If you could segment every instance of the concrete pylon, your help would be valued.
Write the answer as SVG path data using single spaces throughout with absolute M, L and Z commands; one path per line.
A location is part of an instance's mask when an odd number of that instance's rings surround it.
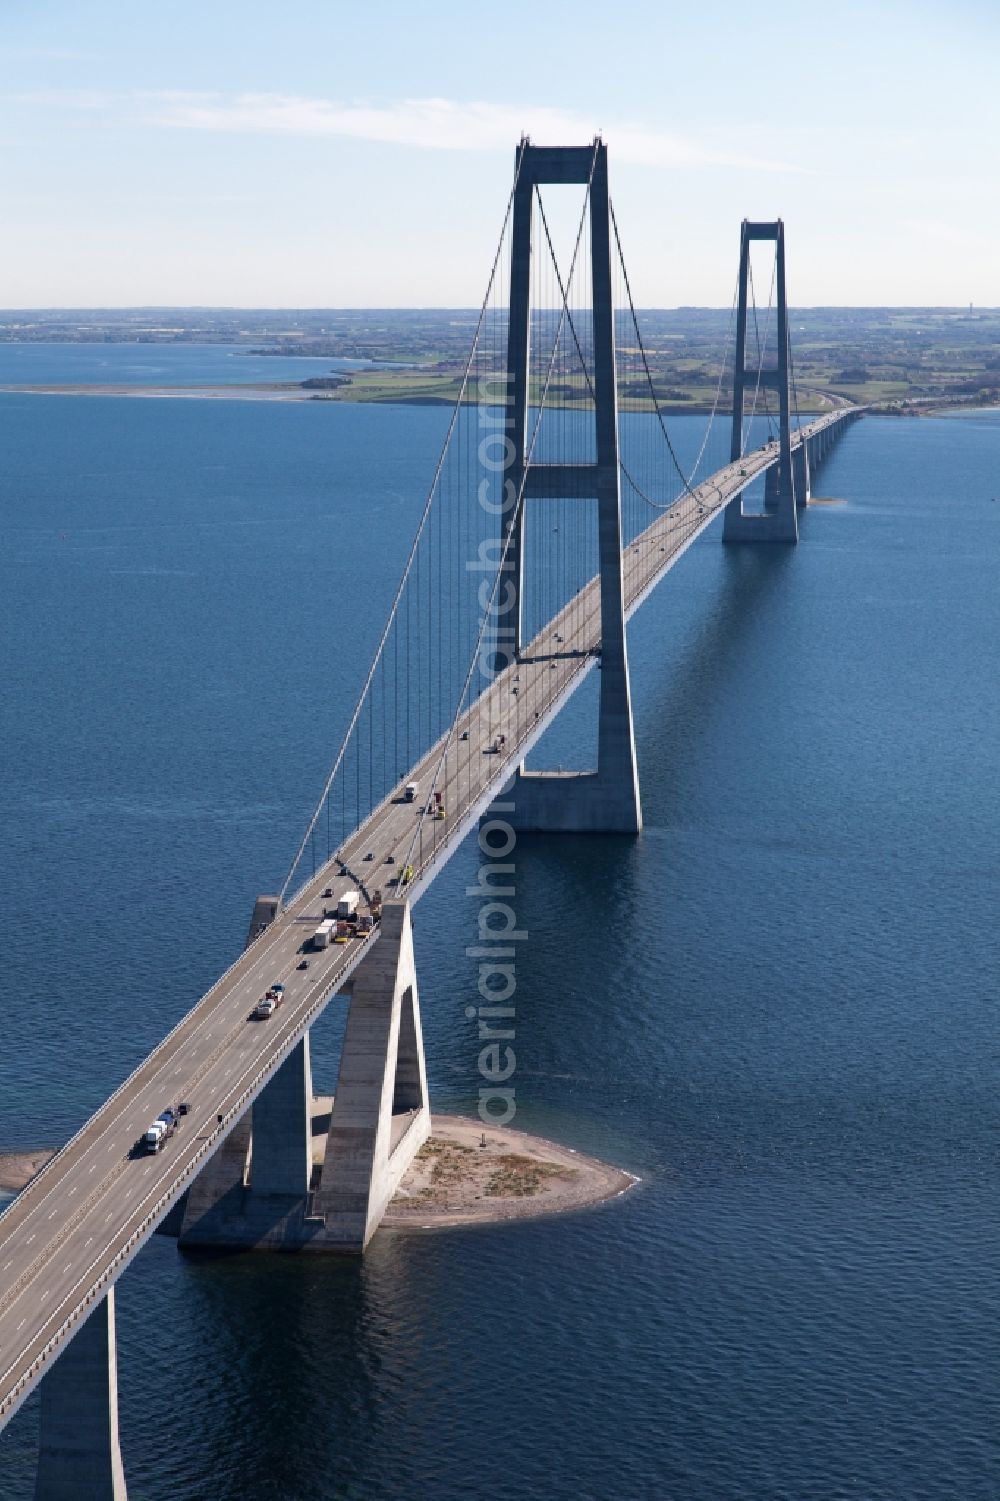
M 409 903 L 391 903 L 384 907 L 378 940 L 355 973 L 320 1184 L 314 1197 L 313 1216 L 323 1221 L 323 1249 L 363 1252 L 406 1170 L 431 1130 Z
M 251 1112 L 248 1111 L 236 1124 L 219 1149 L 198 1174 L 184 1198 L 177 1243 L 183 1248 L 194 1246 L 229 1243 L 228 1227 L 236 1223 L 244 1211 L 248 1195 L 247 1178 L 251 1139 Z
M 112 1285 L 41 1381 L 40 1439 L 34 1501 L 128 1501 L 119 1441 L 114 1294 Z
M 245 947 L 249 947 L 262 932 L 273 922 L 278 910 L 279 900 L 278 896 L 262 895 L 256 899 L 247 936 Z
M 308 1034 L 294 1049 L 194 1181 L 183 1200 L 179 1216 L 178 1242 L 183 1248 L 201 1245 L 285 1243 L 299 1234 L 298 1226 L 304 1215 L 311 1170 L 310 1106 L 313 1101 Z M 256 898 L 245 947 L 249 947 L 274 920 L 279 899 L 267 895 Z
M 597 771 L 568 776 L 518 770 L 503 799 L 515 805 L 509 821 L 519 830 L 637 833 L 642 824 L 625 632 L 615 354 L 607 148 L 599 139 L 588 147 L 534 147 L 526 139 L 519 145 L 513 209 L 507 400 L 505 431 L 512 450 L 504 481 L 515 495 L 523 489 L 523 505 L 508 512 L 504 522 L 511 539 L 505 589 L 512 602 L 504 617 L 513 625 L 515 658 L 520 661 L 523 641 L 524 513 L 527 504 L 556 498 L 597 505 L 601 616 L 601 676 Z M 528 463 L 529 429 L 532 226 L 532 209 L 536 186 L 547 183 L 589 185 L 596 463 Z
M 748 380 L 754 388 L 777 390 L 779 402 L 778 462 L 769 468 L 765 482 L 765 507 L 763 515 L 744 514 L 742 491 L 727 505 L 724 518 L 723 542 L 798 542 L 797 508 L 805 503 L 808 484 L 808 469 L 804 473 L 801 503 L 796 498 L 796 472 L 791 449 L 789 374 L 789 353 L 783 221 L 769 222 L 742 221 L 741 236 L 730 462 L 742 459 L 745 391 Z M 775 242 L 777 313 L 777 369 L 747 371 L 746 346 L 751 242 L 763 240 Z M 799 460 L 800 473 L 806 460 Z
M 797 509 L 805 509 L 811 497 L 811 475 L 808 442 L 800 440 L 799 445 L 792 451 L 792 458 L 795 496 Z
M 273 1194 L 300 1197 L 309 1191 L 311 1172 L 311 1121 L 312 1083 L 309 1033 L 305 1034 L 258 1097 L 252 1108 L 252 1149 L 250 1169 L 250 1188 L 253 1195 Z

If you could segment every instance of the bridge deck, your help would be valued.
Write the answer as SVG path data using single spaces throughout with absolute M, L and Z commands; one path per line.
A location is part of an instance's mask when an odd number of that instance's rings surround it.
M 398 796 L 379 805 L 333 860 L 327 863 L 0 1218 L 0 1428 L 8 1421 L 93 1304 L 132 1259 L 296 1043 L 361 962 L 367 945 L 359 940 L 311 955 L 307 971 L 296 969 L 303 945 L 322 916 L 324 887 L 338 893 L 360 883 L 386 890 L 420 827 L 407 894 L 414 899 L 425 889 L 597 659 L 600 642 L 599 589 L 596 578 L 532 641 L 521 662 L 500 676 L 457 725 L 437 782 L 448 814 L 442 823 Z M 622 553 L 628 614 L 637 607 L 693 540 L 751 480 L 777 459 L 771 448 L 721 470 L 662 514 Z M 162 1109 L 184 1099 L 191 1105 L 175 1136 L 157 1156 L 130 1156 L 142 1132 Z M 249 1021 L 250 1011 L 269 984 L 285 983 L 286 1003 L 268 1021 Z M 408 774 L 427 793 L 446 747 L 441 741 Z M 819 419 L 803 431 L 809 436 L 845 417 L 843 410 Z M 502 753 L 491 748 L 500 734 L 507 736 Z

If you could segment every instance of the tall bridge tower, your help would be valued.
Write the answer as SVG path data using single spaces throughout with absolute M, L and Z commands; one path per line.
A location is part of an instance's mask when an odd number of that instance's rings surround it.
M 514 448 L 508 475 L 522 501 L 506 517 L 515 599 L 513 610 L 515 659 L 523 661 L 524 518 L 527 502 L 558 498 L 597 505 L 601 632 L 601 673 L 597 770 L 580 773 L 528 772 L 522 763 L 504 797 L 514 808 L 506 815 L 515 828 L 527 831 L 636 833 L 642 826 L 625 631 L 614 318 L 607 146 L 599 139 L 587 147 L 536 147 L 523 139 L 518 149 L 512 232 L 506 433 Z M 588 189 L 592 284 L 594 417 L 596 430 L 596 463 L 534 463 L 529 444 L 532 225 L 534 192 L 540 184 L 580 184 Z
M 807 504 L 809 484 L 808 455 L 803 445 L 792 455 L 790 419 L 790 357 L 786 289 L 784 225 L 782 220 L 766 222 L 743 220 L 741 232 L 730 461 L 737 462 L 743 455 L 747 376 L 754 389 L 777 391 L 779 408 L 778 462 L 767 471 L 764 515 L 744 514 L 742 492 L 727 506 L 724 519 L 723 542 L 798 542 L 797 511 Z M 777 367 L 747 369 L 746 350 L 751 244 L 756 241 L 774 241 L 776 263 Z

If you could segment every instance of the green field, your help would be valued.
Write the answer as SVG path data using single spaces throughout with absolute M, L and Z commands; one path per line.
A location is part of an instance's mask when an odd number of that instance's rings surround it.
M 795 390 L 801 411 L 823 411 L 843 401 L 882 405 L 889 410 L 917 410 L 929 406 L 1000 403 L 1000 309 L 863 309 L 793 309 L 790 314 Z M 331 398 L 352 401 L 452 402 L 457 396 L 470 334 L 470 320 L 440 313 L 385 315 L 376 340 L 368 347 L 357 327 L 309 348 L 310 352 L 384 354 L 395 318 L 399 320 L 397 358 L 409 358 L 408 369 L 357 372 Z M 707 411 L 716 400 L 722 363 L 727 360 L 719 405 L 731 404 L 732 323 L 728 314 L 708 308 L 640 311 L 639 322 L 657 401 L 664 411 Z M 619 350 L 619 389 L 622 409 L 649 410 L 652 404 L 633 335 Z M 588 401 L 584 378 L 562 376 L 548 396 L 556 404 L 574 406 Z M 433 338 L 433 353 L 421 354 L 420 337 Z M 285 352 L 305 352 L 298 341 Z M 752 324 L 747 348 L 755 348 Z
M 0 342 L 223 343 L 273 357 L 276 383 L 285 356 L 378 361 L 381 365 L 352 372 L 334 389 L 315 392 L 314 400 L 450 404 L 456 399 L 478 315 L 470 310 L 315 310 L 137 309 L 0 313 Z M 797 405 L 801 411 L 821 411 L 844 401 L 882 404 L 887 410 L 918 411 L 929 406 L 1000 403 L 1000 309 L 958 308 L 792 308 L 789 315 Z M 637 319 L 658 405 L 668 412 L 703 411 L 713 407 L 723 370 L 720 408 L 731 405 L 732 312 L 718 308 L 640 309 Z M 633 326 L 619 318 L 619 391 L 623 409 L 648 410 L 652 404 Z M 589 400 L 584 377 L 561 373 L 549 390 L 549 401 L 569 407 Z M 748 352 L 760 344 L 774 352 L 773 316 L 760 309 L 748 325 Z M 502 324 L 485 330 L 485 339 L 503 338 Z

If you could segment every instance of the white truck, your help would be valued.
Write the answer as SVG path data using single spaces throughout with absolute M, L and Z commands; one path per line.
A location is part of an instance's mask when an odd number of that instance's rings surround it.
M 161 1113 L 143 1135 L 142 1139 L 142 1148 L 145 1153 L 152 1154 L 158 1153 L 177 1129 L 177 1118 L 173 1109 L 169 1108 Z
M 254 1019 L 263 1020 L 271 1016 L 284 1001 L 284 984 L 275 984 L 270 987 L 263 998 L 257 1003 L 252 1014 Z
M 328 918 L 321 922 L 313 934 L 311 942 L 314 949 L 321 949 L 327 947 L 332 941 L 337 921 L 333 918 Z
M 337 917 L 341 920 L 349 920 L 356 916 L 360 898 L 357 890 L 349 890 L 340 896 L 337 908 Z

